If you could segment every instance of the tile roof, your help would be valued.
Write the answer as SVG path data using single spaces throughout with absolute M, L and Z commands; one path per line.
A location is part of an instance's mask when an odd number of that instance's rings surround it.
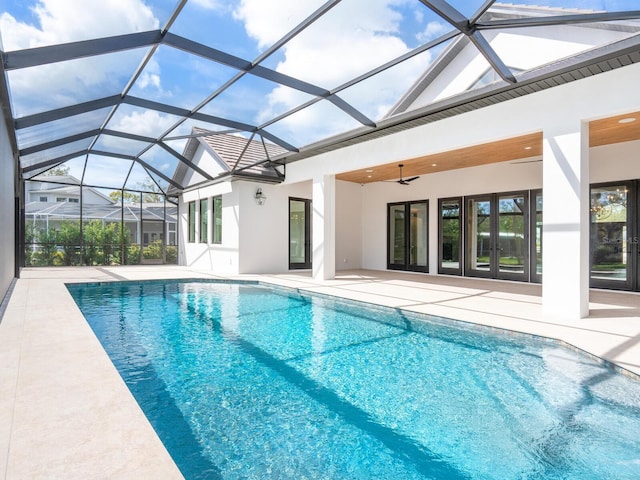
M 222 133 L 198 137 L 204 143 L 213 150 L 220 160 L 226 164 L 229 170 L 247 168 L 244 172 L 249 172 L 264 175 L 269 171 L 274 170 L 268 165 L 263 164 L 256 166 L 250 166 L 256 163 L 265 160 L 270 159 L 276 156 L 288 152 L 283 148 L 273 144 L 254 139 L 250 141 L 245 137 L 231 134 Z M 197 128 L 193 128 L 193 134 L 200 134 L 206 133 L 208 131 Z
M 286 149 L 268 142 L 254 139 L 250 141 L 243 136 L 224 133 L 215 133 L 201 128 L 193 127 L 192 136 L 185 147 L 183 156 L 192 161 L 199 146 L 203 145 L 221 164 L 226 171 L 237 177 L 246 177 L 257 180 L 276 181 L 281 181 L 283 177 L 267 160 L 287 152 Z M 172 178 L 181 184 L 189 168 L 182 162 L 177 168 Z M 259 162 L 265 162 L 256 165 Z

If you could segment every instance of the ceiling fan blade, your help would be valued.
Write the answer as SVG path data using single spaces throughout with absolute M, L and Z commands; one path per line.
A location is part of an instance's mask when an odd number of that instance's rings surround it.
M 519 164 L 542 162 L 542 159 L 534 159 L 532 160 L 528 160 L 514 161 L 509 163 L 515 165 Z
M 404 179 L 404 182 L 410 182 L 415 180 L 419 178 L 419 176 L 415 176 L 410 178 Z

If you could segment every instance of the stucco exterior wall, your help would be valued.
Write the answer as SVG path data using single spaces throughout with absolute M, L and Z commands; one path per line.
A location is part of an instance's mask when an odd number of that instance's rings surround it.
M 15 191 L 14 187 L 15 167 L 9 139 L 7 129 L 4 121 L 0 121 L 0 204 L 4 206 L 0 210 L 0 301 L 3 299 L 15 274 Z
M 240 208 L 242 219 L 240 223 L 240 244 L 241 248 L 240 273 L 280 273 L 288 271 L 289 259 L 289 197 L 312 199 L 312 187 L 311 182 L 303 182 L 291 185 L 268 185 L 245 182 L 234 182 L 234 188 L 239 190 Z M 258 205 L 255 200 L 255 193 L 258 186 L 267 198 L 263 205 Z

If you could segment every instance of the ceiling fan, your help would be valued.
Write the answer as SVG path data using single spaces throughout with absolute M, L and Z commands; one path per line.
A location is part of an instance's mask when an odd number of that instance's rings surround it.
M 419 176 L 410 177 L 410 178 L 403 179 L 402 172 L 403 164 L 399 164 L 398 166 L 400 170 L 400 176 L 399 180 L 395 180 L 394 182 L 398 183 L 401 185 L 409 185 L 409 183 L 419 178 Z

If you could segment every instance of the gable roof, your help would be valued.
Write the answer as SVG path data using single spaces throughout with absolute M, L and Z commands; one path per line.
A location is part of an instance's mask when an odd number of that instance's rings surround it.
M 470 38 L 466 36 L 458 36 L 452 43 L 447 46 L 439 56 L 413 85 L 396 103 L 389 111 L 384 118 L 388 118 L 408 110 L 418 98 L 432 83 L 461 51 L 470 43 Z M 507 21 L 517 19 L 531 19 L 569 15 L 582 15 L 599 13 L 593 10 L 541 6 L 535 5 L 518 5 L 503 3 L 494 3 L 483 15 L 478 22 L 479 24 L 493 22 Z M 624 22 L 595 22 L 593 23 L 581 23 L 577 25 L 586 28 L 593 28 L 605 30 L 637 32 L 640 30 L 637 26 L 632 26 Z M 562 27 L 565 28 L 572 27 L 570 23 Z M 559 63 L 558 59 L 551 64 Z
M 227 180 L 241 179 L 273 183 L 282 181 L 284 177 L 269 161 L 270 159 L 286 153 L 287 150 L 277 145 L 247 138 L 235 134 L 213 132 L 196 127 L 192 128 L 192 135 L 184 149 L 183 156 L 192 162 L 199 147 L 205 148 L 227 173 L 222 179 Z M 182 162 L 177 167 L 172 179 L 182 184 L 188 170 L 188 166 Z

